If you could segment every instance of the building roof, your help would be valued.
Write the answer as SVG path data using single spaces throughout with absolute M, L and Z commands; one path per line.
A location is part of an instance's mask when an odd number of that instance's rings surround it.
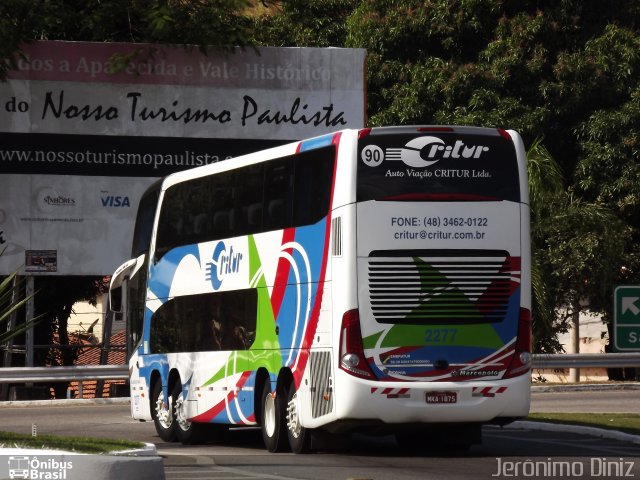
M 83 347 L 74 365 L 100 365 L 100 356 L 102 348 L 100 344 L 94 345 L 90 338 L 86 338 L 87 334 L 70 334 L 69 337 L 74 336 L 77 344 L 87 345 L 87 348 Z M 126 348 L 125 331 L 114 334 L 109 341 L 110 348 L 108 355 L 106 364 L 111 365 L 122 365 L 126 364 Z M 97 380 L 82 381 L 82 398 L 106 398 L 112 395 L 112 385 L 125 385 L 129 383 L 124 380 L 110 380 L 104 381 L 103 387 L 101 395 L 96 396 Z M 78 399 L 79 386 L 79 382 L 75 381 L 70 383 L 68 388 L 74 397 Z

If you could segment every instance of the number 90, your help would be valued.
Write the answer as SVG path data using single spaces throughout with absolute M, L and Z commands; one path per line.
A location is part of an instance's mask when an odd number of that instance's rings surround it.
M 380 165 L 384 159 L 384 154 L 383 149 L 375 145 L 369 145 L 364 147 L 361 153 L 361 158 L 363 162 L 367 165 L 371 167 L 375 167 Z

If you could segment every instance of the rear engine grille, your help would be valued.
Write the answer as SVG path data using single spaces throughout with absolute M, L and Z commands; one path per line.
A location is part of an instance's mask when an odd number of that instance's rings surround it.
M 330 413 L 333 409 L 333 398 L 331 374 L 331 352 L 311 352 L 311 396 L 312 418 L 316 418 Z
M 508 256 L 505 251 L 495 255 L 485 252 L 483 256 L 463 257 L 448 253 L 442 256 L 424 255 L 403 258 L 378 256 L 369 258 L 368 268 L 369 292 L 372 311 L 376 320 L 383 323 L 421 323 L 432 324 L 501 322 L 506 315 L 511 294 L 520 285 L 520 258 Z

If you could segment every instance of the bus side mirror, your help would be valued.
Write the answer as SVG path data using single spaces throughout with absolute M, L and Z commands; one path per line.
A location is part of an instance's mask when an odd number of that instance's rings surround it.
M 123 284 L 129 276 L 138 263 L 138 260 L 144 261 L 144 254 L 136 259 L 131 259 L 126 262 L 117 268 L 111 279 L 109 289 L 109 297 L 110 309 L 115 313 L 122 313 Z M 133 274 L 135 276 L 135 270 Z
M 115 313 L 122 313 L 122 285 L 119 286 L 114 288 L 109 291 L 109 298 L 110 310 Z

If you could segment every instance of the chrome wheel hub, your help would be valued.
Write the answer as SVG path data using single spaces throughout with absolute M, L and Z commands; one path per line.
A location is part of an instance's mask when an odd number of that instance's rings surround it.
M 175 417 L 178 425 L 183 431 L 187 431 L 191 427 L 191 422 L 188 420 L 184 410 L 184 403 L 183 394 L 181 393 L 176 400 L 174 407 Z
M 275 401 L 274 394 L 268 393 L 265 399 L 264 418 L 264 427 L 266 432 L 269 437 L 271 437 L 275 434 L 276 428 L 276 422 Z
M 161 391 L 157 398 L 155 407 L 156 417 L 159 423 L 163 428 L 167 429 L 171 427 L 172 421 L 172 410 L 171 405 L 172 401 L 170 397 L 167 402 L 162 391 Z
M 297 405 L 297 391 L 293 396 L 289 402 L 287 406 L 287 425 L 288 429 L 293 437 L 296 438 L 300 437 L 302 427 L 300 423 L 298 410 Z

